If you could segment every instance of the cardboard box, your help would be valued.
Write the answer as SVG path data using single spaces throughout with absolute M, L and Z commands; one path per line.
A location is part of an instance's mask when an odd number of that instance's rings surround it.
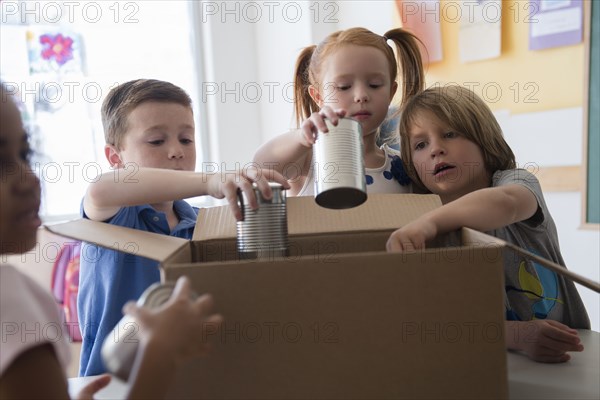
M 504 334 L 503 271 L 502 252 L 511 245 L 468 228 L 442 239 L 443 246 L 409 254 L 390 254 L 385 252 L 385 244 L 391 232 L 441 204 L 434 195 L 370 195 L 366 203 L 352 210 L 330 210 L 318 207 L 309 197 L 288 199 L 289 257 L 266 260 L 239 260 L 236 251 L 235 222 L 227 206 L 201 210 L 193 240 L 189 241 L 83 220 L 50 227 L 53 232 L 162 261 L 162 279 L 172 281 L 183 275 L 190 276 L 195 292 L 213 294 L 218 310 L 227 319 L 220 332 L 208 332 L 205 339 L 214 342 L 215 349 L 208 358 L 190 364 L 178 377 L 172 393 L 173 398 L 240 399 L 285 399 L 508 398 Z M 536 257 L 512 245 L 512 250 L 530 257 Z M 560 267 L 541 259 L 536 261 L 555 269 Z

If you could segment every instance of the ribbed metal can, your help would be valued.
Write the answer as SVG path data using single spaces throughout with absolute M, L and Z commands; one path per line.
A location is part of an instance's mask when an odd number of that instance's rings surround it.
M 348 118 L 341 118 L 336 127 L 326 118 L 328 133 L 319 132 L 313 148 L 315 187 L 315 200 L 320 206 L 333 209 L 345 209 L 355 207 L 366 201 L 367 197 L 363 150 L 362 129 L 358 121 Z
M 102 359 L 107 370 L 108 371 L 126 382 L 133 367 L 139 345 L 139 337 L 138 333 L 140 328 L 134 318 L 126 314 L 105 339 L 101 351 Z M 172 294 L 175 287 L 175 283 L 155 283 L 148 287 L 137 301 L 137 305 L 141 307 L 156 308 L 168 301 Z M 192 292 L 192 299 L 196 299 L 197 295 Z
M 244 220 L 237 222 L 237 248 L 241 259 L 264 259 L 276 257 L 284 257 L 288 255 L 289 244 L 287 222 L 286 192 L 280 183 L 269 182 L 273 194 L 271 199 L 265 199 L 254 182 L 253 189 L 257 199 L 259 208 L 255 210 L 251 209 L 246 194 L 242 192 L 238 197 Z

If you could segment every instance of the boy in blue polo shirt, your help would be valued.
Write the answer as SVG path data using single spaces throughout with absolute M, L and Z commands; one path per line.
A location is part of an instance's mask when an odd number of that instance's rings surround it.
M 90 185 L 83 200 L 82 212 L 84 218 L 151 232 L 191 239 L 198 211 L 181 199 L 203 195 L 210 195 L 216 198 L 227 198 L 237 219 L 241 219 L 241 212 L 237 204 L 237 190 L 241 189 L 248 195 L 253 207 L 258 206 L 250 185 L 255 181 L 264 195 L 270 197 L 270 189 L 260 170 L 248 169 L 238 176 L 215 174 L 210 175 L 194 172 L 196 162 L 194 121 L 190 98 L 182 89 L 170 83 L 156 80 L 136 80 L 122 84 L 110 91 L 102 106 L 102 118 L 106 139 L 105 156 L 114 170 L 101 176 L 98 180 Z M 104 339 L 122 317 L 122 308 L 127 301 L 137 299 L 149 285 L 160 281 L 158 262 L 85 243 L 81 255 L 78 312 L 83 341 L 81 351 L 80 376 L 97 375 L 105 372 L 100 353 Z M 282 176 L 273 173 L 272 179 L 289 187 Z

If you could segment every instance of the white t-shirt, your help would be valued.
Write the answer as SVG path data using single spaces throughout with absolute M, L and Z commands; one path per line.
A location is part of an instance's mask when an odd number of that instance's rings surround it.
M 384 151 L 385 157 L 385 161 L 383 165 L 377 168 L 365 168 L 365 173 L 367 193 L 412 193 L 412 185 L 409 183 L 405 185 L 400 184 L 394 177 L 392 171 L 392 161 L 395 157 L 399 158 L 400 154 L 397 150 L 390 148 L 387 144 L 383 144 L 380 148 Z M 314 172 L 314 162 L 310 165 L 310 169 L 303 186 L 297 196 L 314 196 L 315 191 Z
M 47 343 L 52 344 L 61 366 L 66 369 L 70 360 L 70 352 L 68 344 L 68 335 L 56 302 L 49 292 L 45 290 L 30 278 L 9 265 L 0 265 L 0 376 L 2 376 L 8 367 L 24 352 L 34 347 Z

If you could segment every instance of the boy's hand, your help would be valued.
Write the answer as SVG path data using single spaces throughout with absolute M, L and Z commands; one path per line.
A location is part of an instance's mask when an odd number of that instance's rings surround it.
M 177 365 L 199 356 L 206 355 L 210 348 L 207 339 L 216 333 L 223 320 L 221 316 L 217 314 L 211 315 L 213 304 L 212 296 L 206 294 L 195 300 L 190 299 L 191 288 L 189 279 L 185 277 L 180 277 L 177 282 L 171 298 L 161 306 L 155 309 L 149 309 L 137 306 L 134 301 L 127 303 L 124 307 L 124 313 L 133 316 L 140 325 L 140 333 L 141 342 L 159 352 L 166 359 L 170 359 Z
M 528 357 L 538 362 L 553 363 L 559 363 L 568 361 L 571 357 L 567 352 L 575 351 L 580 352 L 584 350 L 576 330 L 554 320 L 536 320 L 532 321 L 506 321 L 506 342 L 509 349 L 519 350 L 524 352 Z
M 428 219 L 422 217 L 393 232 L 387 242 L 386 247 L 388 252 L 403 252 L 424 249 L 426 241 L 434 238 L 437 234 L 438 229 L 436 225 Z
M 258 203 L 252 187 L 253 182 L 257 184 L 259 190 L 266 199 L 270 199 L 273 195 L 268 183 L 270 181 L 280 183 L 286 189 L 290 188 L 288 181 L 278 171 L 263 169 L 255 166 L 242 169 L 241 174 L 214 174 L 209 177 L 208 188 L 208 194 L 218 199 L 226 198 L 237 221 L 242 220 L 242 213 L 238 201 L 238 190 L 243 191 L 249 200 L 249 204 L 252 209 L 258 208 Z
M 300 134 L 302 135 L 301 142 L 305 147 L 311 147 L 315 142 L 318 132 L 328 132 L 327 126 L 324 120 L 325 118 L 329 119 L 334 126 L 337 126 L 340 117 L 344 117 L 347 111 L 340 109 L 334 110 L 328 106 L 324 106 L 319 112 L 312 113 L 312 115 L 301 124 Z

